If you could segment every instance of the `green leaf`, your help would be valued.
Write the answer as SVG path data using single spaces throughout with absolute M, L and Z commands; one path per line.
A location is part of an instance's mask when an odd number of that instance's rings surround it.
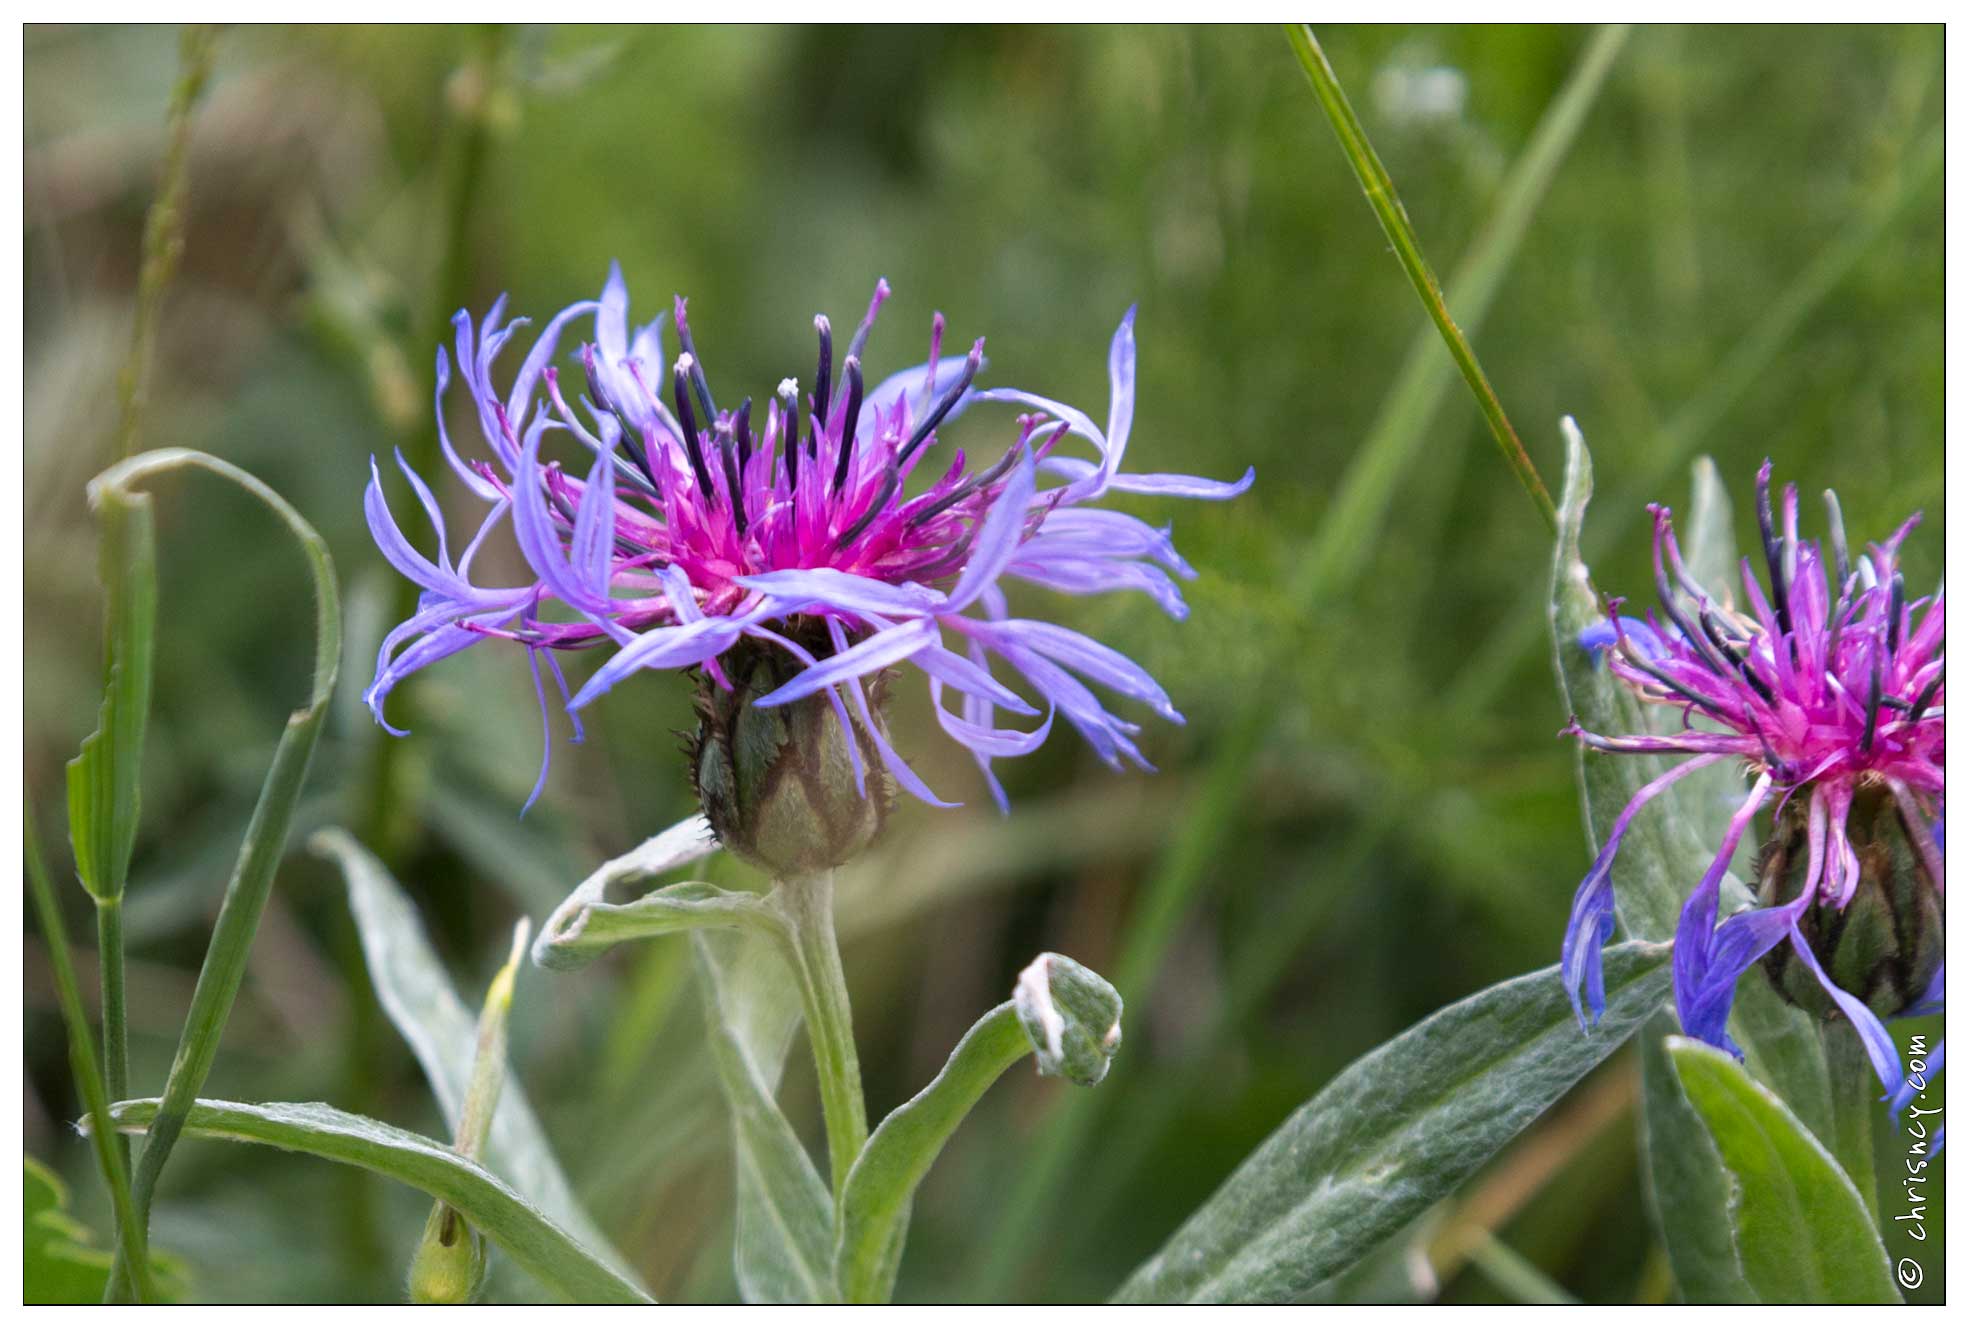
M 800 1022 L 799 997 L 778 943 L 754 932 L 698 931 L 692 936 L 705 989 L 704 1005 L 713 1053 L 732 1119 L 737 1212 L 734 1260 L 739 1292 L 749 1303 L 816 1304 L 841 1300 L 832 1273 L 834 1244 L 833 1201 L 829 1190 L 774 1097 L 792 1037 Z
M 383 1008 L 416 1055 L 451 1130 L 460 1132 L 469 1101 L 481 1025 L 456 992 L 430 944 L 417 911 L 383 864 L 344 830 L 328 828 L 310 839 L 311 850 L 338 863 L 344 876 L 372 984 Z M 508 1082 L 482 1143 L 485 1164 L 626 1277 L 631 1266 L 610 1244 L 579 1203 L 522 1088 Z M 512 1081 L 510 1068 L 503 1068 L 501 1080 Z
M 57 1175 L 29 1155 L 24 1161 L 24 1267 L 23 1302 L 30 1305 L 99 1303 L 108 1280 L 111 1258 L 109 1252 L 95 1248 L 91 1232 L 67 1212 L 69 1200 L 67 1188 Z
M 100 1303 L 111 1271 L 112 1253 L 97 1246 L 95 1235 L 69 1212 L 69 1189 L 57 1174 L 31 1156 L 24 1157 L 24 1256 L 22 1298 L 27 1305 Z M 181 1265 L 152 1251 L 151 1260 L 152 1281 L 166 1288 L 165 1301 L 182 1294 L 184 1277 Z
M 86 889 L 98 900 L 117 900 L 124 892 L 139 823 L 141 766 L 153 678 L 156 606 L 156 570 L 154 521 L 151 496 L 107 483 L 107 475 L 91 483 L 88 493 L 101 525 L 101 566 L 104 589 L 105 688 L 97 726 L 67 767 L 69 823 L 77 873 Z
M 684 882 L 660 889 L 626 904 L 610 904 L 605 897 L 611 887 L 657 877 L 699 859 L 716 848 L 716 840 L 706 820 L 695 815 L 604 864 L 579 885 L 551 914 L 533 948 L 534 962 L 542 967 L 567 970 L 582 967 L 602 952 L 622 942 L 668 935 L 697 928 L 752 928 L 775 932 L 780 925 L 778 916 L 761 896 L 746 892 L 727 891 L 705 882 Z
M 1627 942 L 1606 952 L 1607 1011 L 1597 1029 L 1584 1034 L 1573 1015 L 1557 965 L 1507 981 L 1444 1009 L 1357 1061 L 1286 1121 L 1118 1292 L 1115 1300 L 1137 1302 L 1277 1302 L 1294 1300 L 1364 1257 L 1396 1230 L 1455 1188 L 1625 1040 L 1662 1003 L 1670 982 L 1667 947 Z
M 1759 1084 L 1725 1052 L 1679 1036 L 1666 1041 L 1668 1054 L 1685 1092 L 1702 1119 L 1735 1185 L 1731 1212 L 1746 1280 L 1764 1301 L 1778 1303 L 1894 1303 L 1900 1301 L 1886 1253 L 1859 1193 L 1828 1151 L 1769 1090 Z
M 438 1141 L 319 1103 L 246 1104 L 200 1099 L 185 1117 L 184 1130 L 195 1138 L 222 1139 L 271 1146 L 358 1167 L 415 1188 L 450 1205 L 541 1283 L 574 1302 L 619 1304 L 647 1303 L 649 1298 L 498 1177 Z M 112 1107 L 112 1118 L 125 1133 L 143 1134 L 159 1116 L 159 1099 L 125 1101 Z
M 1121 998 L 1105 980 L 1066 957 L 1043 954 L 1021 974 L 1013 999 L 991 1010 L 968 1031 L 932 1082 L 878 1125 L 850 1172 L 842 1201 L 835 1271 L 841 1289 L 850 1302 L 883 1302 L 889 1297 L 913 1194 L 947 1141 L 983 1094 L 1009 1068 L 1028 1053 L 1035 1057 L 1042 1075 L 1062 1075 L 1088 1087 L 1099 1082 L 1120 1039 Z
M 1671 1011 L 1663 1010 L 1650 1020 L 1639 1037 L 1642 1080 L 1641 1148 L 1644 1180 L 1654 1226 L 1663 1243 L 1684 1301 L 1695 1305 L 1756 1303 L 1758 1296 L 1745 1279 L 1728 1210 L 1732 1187 L 1719 1153 L 1682 1088 L 1667 1054 L 1666 1039 L 1680 1029 Z
M 277 868 L 284 855 L 288 832 L 334 689 L 341 651 L 341 611 L 333 565 L 325 542 L 291 505 L 252 475 L 218 458 L 184 448 L 141 453 L 100 474 L 90 487 L 100 504 L 143 497 L 132 487 L 141 480 L 187 467 L 206 470 L 238 485 L 273 510 L 300 545 L 312 576 L 316 609 L 316 647 L 311 692 L 306 705 L 290 715 L 242 842 L 208 947 L 158 1113 L 137 1166 L 132 1189 L 139 1223 L 146 1224 L 155 1186 L 189 1110 L 213 1063 L 244 972 L 250 947 Z
M 1648 718 L 1639 703 L 1578 643 L 1581 631 L 1605 621 L 1605 611 L 1580 552 L 1581 531 L 1593 488 L 1592 461 L 1575 423 L 1564 420 L 1568 459 L 1552 573 L 1549 607 L 1555 669 L 1569 712 L 1590 732 L 1613 735 L 1649 732 Z M 1673 788 L 1642 810 L 1626 832 L 1616 873 L 1615 910 L 1624 936 L 1662 942 L 1673 937 L 1683 899 L 1700 877 L 1709 857 L 1685 820 L 1671 816 Z M 1643 785 L 1665 772 L 1669 764 L 1656 755 L 1602 753 L 1576 743 L 1576 760 L 1590 854 L 1597 853 L 1618 814 Z

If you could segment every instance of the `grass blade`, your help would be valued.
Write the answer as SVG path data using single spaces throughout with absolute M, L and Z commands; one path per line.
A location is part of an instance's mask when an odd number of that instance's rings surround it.
M 1287 36 L 1395 253 L 1479 406 L 1505 460 L 1550 527 L 1556 530 L 1557 516 L 1554 503 L 1465 336 L 1451 316 L 1443 290 L 1426 259 L 1393 182 L 1374 149 L 1309 24 L 1288 25 Z M 1624 38 L 1624 29 L 1604 29 L 1588 59 L 1610 61 Z
M 1332 505 L 1306 549 L 1285 560 L 1297 570 L 1286 595 L 1306 633 L 1317 631 L 1325 608 L 1360 572 L 1376 543 L 1393 498 L 1452 382 L 1453 367 L 1441 357 L 1433 325 L 1418 330 L 1365 441 L 1341 477 Z M 1112 979 L 1126 1000 L 1140 995 L 1161 961 L 1196 891 L 1247 803 L 1244 796 L 1252 765 L 1275 718 L 1273 699 L 1282 687 L 1302 688 L 1303 640 L 1293 632 L 1283 642 L 1223 736 L 1193 802 L 1171 831 L 1129 926 Z M 1471 331 L 1480 327 L 1548 189 L 1605 81 L 1624 34 L 1618 29 L 1598 34 L 1543 116 L 1500 190 L 1498 206 L 1451 277 L 1450 304 Z M 967 1290 L 973 1299 L 996 1299 L 1038 1246 L 1065 1191 L 1069 1170 L 1096 1123 L 1103 1099 L 1071 1095 L 1037 1127 L 1036 1142 L 1019 1173 L 1004 1223 L 989 1242 Z
M 328 708 L 338 671 L 341 648 L 340 604 L 332 562 L 325 541 L 281 496 L 248 473 L 216 457 L 184 448 L 144 453 L 108 469 L 91 484 L 92 496 L 133 495 L 139 482 L 186 467 L 205 470 L 238 485 L 274 511 L 302 548 L 312 577 L 316 606 L 316 648 L 310 700 L 290 715 L 245 834 L 194 991 L 190 1009 L 159 1108 L 136 1169 L 132 1190 L 140 1226 L 146 1226 L 156 1182 L 215 1058 L 273 877 L 284 853 L 288 830 Z M 118 1271 L 121 1276 L 126 1262 L 119 1253 Z
M 101 527 L 101 574 L 105 592 L 104 619 L 105 681 L 97 728 L 85 740 L 66 772 L 70 835 L 77 873 L 96 906 L 106 1092 L 112 1101 L 128 1096 L 128 1048 L 122 903 L 140 820 L 140 782 L 154 671 L 156 572 L 154 517 L 149 496 L 91 487 L 90 498 Z M 114 1146 L 121 1155 L 128 1152 L 119 1139 Z
M 102 1123 L 111 1122 L 110 1102 L 82 1000 L 59 904 L 47 873 L 31 808 L 24 811 L 23 828 L 27 883 L 48 949 L 55 985 L 69 1044 L 70 1064 L 91 1120 Z M 111 1198 L 121 1247 L 130 1251 L 138 1272 L 135 1292 L 140 1301 L 154 1301 L 146 1237 L 131 1192 L 124 1152 L 114 1146 L 111 1131 L 92 1131 L 93 1148 Z
M 357 1167 L 413 1187 L 454 1208 L 535 1278 L 569 1300 L 583 1303 L 648 1304 L 648 1298 L 495 1175 L 436 1140 L 317 1103 L 248 1104 L 198 1099 L 184 1115 L 181 1130 L 195 1137 L 267 1145 Z M 153 1129 L 162 1109 L 157 1098 L 117 1103 L 110 1114 L 119 1131 L 141 1134 Z

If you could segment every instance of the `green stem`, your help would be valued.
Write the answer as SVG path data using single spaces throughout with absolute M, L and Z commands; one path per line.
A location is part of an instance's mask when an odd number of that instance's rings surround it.
M 781 880 L 774 894 L 788 923 L 789 960 L 797 977 L 817 1073 L 829 1151 L 834 1196 L 838 1205 L 852 1167 L 868 1137 L 868 1127 L 848 994 L 833 919 L 833 873 L 829 871 Z
M 1010 1001 L 989 1012 L 967 1033 L 932 1084 L 881 1122 L 855 1167 L 843 1196 L 836 1274 L 846 1301 L 863 1304 L 887 1301 L 895 1267 L 890 1257 L 897 1250 L 913 1193 L 948 1140 L 982 1096 L 1011 1067 L 1034 1050 Z
M 128 1047 L 123 928 L 120 896 L 96 900 L 105 1086 L 111 1103 L 128 1098 Z M 118 1136 L 117 1150 L 127 1164 L 129 1156 L 127 1141 Z
M 1299 59 L 1385 234 L 1478 404 L 1504 458 L 1553 531 L 1557 529 L 1557 509 L 1464 334 L 1451 316 L 1440 284 L 1427 261 L 1392 180 L 1375 151 L 1309 25 L 1301 24 L 1287 27 L 1287 37 Z
M 116 1134 L 109 1111 L 110 1100 L 92 1040 L 60 908 L 47 873 L 31 808 L 24 809 L 23 830 L 27 878 L 33 903 L 48 949 L 59 1003 L 68 1037 L 71 1068 L 94 1126 L 89 1133 L 97 1161 L 108 1188 L 119 1231 L 119 1250 L 133 1253 L 134 1300 L 154 1302 L 145 1232 L 131 1194 L 125 1151 L 112 1147 L 109 1140 Z

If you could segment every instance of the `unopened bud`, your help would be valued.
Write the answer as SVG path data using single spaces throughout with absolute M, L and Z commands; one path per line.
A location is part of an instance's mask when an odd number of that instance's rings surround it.
M 484 1239 L 455 1209 L 440 1200 L 434 1205 L 410 1268 L 408 1282 L 409 1297 L 414 1304 L 455 1305 L 471 1303 L 483 1288 L 488 1266 Z
M 1014 1009 L 1035 1051 L 1041 1075 L 1063 1076 L 1084 1087 L 1101 1082 L 1121 1041 L 1122 997 L 1099 975 L 1063 955 L 1043 953 L 1020 974 L 1013 996 Z

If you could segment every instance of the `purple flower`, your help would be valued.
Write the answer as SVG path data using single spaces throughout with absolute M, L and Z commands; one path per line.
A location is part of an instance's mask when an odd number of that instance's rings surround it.
M 1883 1085 L 1899 1086 L 1899 1058 L 1878 1014 L 1829 976 L 1805 926 L 1812 911 L 1843 913 L 1854 900 L 1864 871 L 1847 823 L 1857 797 L 1890 794 L 1931 892 L 1942 883 L 1944 595 L 1908 600 L 1896 555 L 1919 514 L 1855 561 L 1850 558 L 1836 502 L 1828 492 L 1830 551 L 1797 537 L 1797 490 L 1788 485 L 1774 519 L 1768 460 L 1758 474 L 1757 498 L 1769 593 L 1743 560 L 1744 610 L 1719 600 L 1689 577 L 1666 508 L 1654 506 L 1656 587 L 1663 621 L 1650 614 L 1642 625 L 1610 608 L 1608 623 L 1581 634 L 1582 645 L 1604 652 L 1609 669 L 1639 700 L 1679 712 L 1679 732 L 1611 737 L 1585 732 L 1575 719 L 1564 732 L 1608 753 L 1682 753 L 1688 758 L 1639 790 L 1620 815 L 1576 895 L 1563 946 L 1562 973 L 1584 1025 L 1581 993 L 1596 1020 L 1605 1010 L 1599 951 L 1613 931 L 1612 867 L 1623 835 L 1642 806 L 1677 780 L 1720 761 L 1741 762 L 1753 780 L 1707 870 L 1683 906 L 1674 946 L 1675 999 L 1683 1026 L 1690 1035 L 1736 1053 L 1725 1027 L 1738 978 L 1776 946 L 1789 943 L 1799 962 L 1859 1033 Z M 1737 847 L 1758 813 L 1773 802 L 1803 827 L 1804 875 L 1797 897 L 1717 919 L 1720 885 Z M 1939 971 L 1927 995 L 1899 1015 L 1942 1003 Z
M 1089 683 L 1182 722 L 1167 695 L 1142 668 L 1106 646 L 1061 625 L 1011 615 L 1003 584 L 1011 579 L 1078 594 L 1138 589 L 1178 619 L 1187 612 L 1175 579 L 1195 577 L 1162 528 L 1094 505 L 1111 491 L 1225 500 L 1251 484 L 1121 472 L 1135 404 L 1134 310 L 1125 316 L 1110 345 L 1111 402 L 1105 431 L 1075 408 L 1014 389 L 978 390 L 983 340 L 962 356 L 940 357 L 944 319 L 933 320 L 929 362 L 870 385 L 861 356 L 889 286 L 882 281 L 837 366 L 829 321 L 818 316 L 819 365 L 807 393 L 789 377 L 760 412 L 750 398 L 727 410 L 715 402 L 679 297 L 672 317 L 680 354 L 666 365 L 662 316 L 632 330 L 621 270 L 613 267 L 599 300 L 570 305 L 546 325 L 503 394 L 494 388 L 494 361 L 525 319 L 502 323 L 503 297 L 476 328 L 463 310 L 455 317 L 457 370 L 475 406 L 489 458 L 465 459 L 444 431 L 443 402 L 452 364 L 441 348 L 436 361 L 442 451 L 459 480 L 487 509 L 476 533 L 454 565 L 439 505 L 419 476 L 403 469 L 437 534 L 436 560 L 417 552 L 385 503 L 374 461 L 365 506 L 371 532 L 389 562 L 423 589 L 419 610 L 385 639 L 365 699 L 381 725 L 388 693 L 414 671 L 488 639 L 525 648 L 546 723 L 542 654 L 577 728 L 580 709 L 639 670 L 697 667 L 719 687 L 729 687 L 719 659 L 739 642 L 768 643 L 793 655 L 803 672 L 757 702 L 769 707 L 824 693 L 846 731 L 851 707 L 866 715 L 871 677 L 906 662 L 923 673 L 942 728 L 973 753 L 1000 808 L 1007 801 L 990 763 L 1035 750 L 1061 714 L 1110 766 L 1148 765 L 1133 740 L 1140 727 L 1110 712 Z M 1007 447 L 983 467 L 939 452 L 938 428 L 978 401 L 1024 405 Z M 526 584 L 484 588 L 471 580 L 473 558 L 494 529 L 508 528 L 533 576 Z M 552 652 L 592 648 L 608 657 L 571 697 Z M 567 384 L 552 363 L 567 325 L 592 314 L 594 339 L 569 358 L 580 372 Z M 882 758 L 896 780 L 923 801 L 943 804 L 876 732 Z M 1009 667 L 1044 704 L 1044 712 L 992 673 L 994 662 Z M 579 466 L 545 458 L 546 443 L 565 439 Z M 1001 727 L 998 711 L 1039 719 L 1032 728 Z M 1092 446 L 1092 458 L 1064 455 L 1070 436 Z M 529 807 L 548 773 L 545 756 Z

